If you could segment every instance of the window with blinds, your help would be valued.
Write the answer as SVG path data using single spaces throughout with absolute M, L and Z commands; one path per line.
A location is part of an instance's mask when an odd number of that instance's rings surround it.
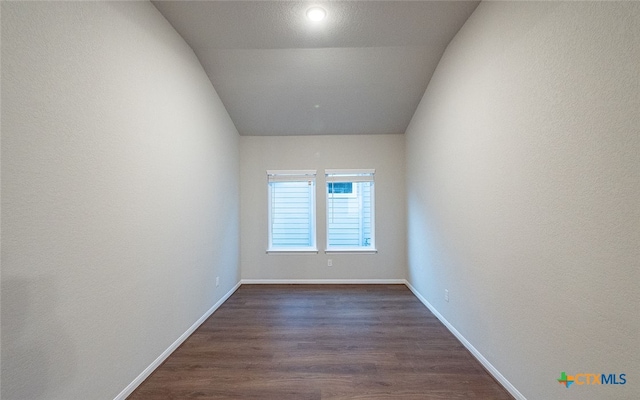
M 274 252 L 281 251 L 316 251 L 315 214 L 315 188 L 316 170 L 305 170 L 303 171 L 267 171 L 268 185 L 269 228 L 268 251 Z
M 327 190 L 327 251 L 370 251 L 375 252 L 375 232 L 374 181 L 375 169 L 362 169 L 360 170 L 325 170 Z

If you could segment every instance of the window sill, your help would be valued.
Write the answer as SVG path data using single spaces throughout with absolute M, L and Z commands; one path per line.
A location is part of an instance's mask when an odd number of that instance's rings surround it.
M 377 254 L 377 249 L 367 248 L 368 249 L 350 248 L 348 249 L 325 249 L 325 254 L 335 254 L 339 253 L 344 254 Z
M 268 254 L 276 254 L 274 255 L 281 254 L 318 254 L 318 250 L 316 249 L 305 248 L 303 249 L 267 249 L 266 252 Z

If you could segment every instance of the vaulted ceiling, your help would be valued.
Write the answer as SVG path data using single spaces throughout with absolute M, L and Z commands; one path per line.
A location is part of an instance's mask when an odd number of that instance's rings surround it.
M 478 5 L 478 1 L 341 1 L 319 2 L 293 1 L 154 1 L 155 6 L 194 50 L 241 135 L 384 134 L 403 134 L 447 45 Z M 312 6 L 320 6 L 326 10 L 326 18 L 319 22 L 309 21 L 305 12 Z

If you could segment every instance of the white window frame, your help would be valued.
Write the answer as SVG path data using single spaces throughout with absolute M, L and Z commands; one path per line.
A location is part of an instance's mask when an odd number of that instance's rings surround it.
M 377 254 L 377 249 L 375 240 L 376 236 L 375 231 L 375 169 L 325 169 L 326 220 L 326 245 L 325 254 L 340 253 L 369 254 Z M 360 246 L 356 247 L 330 247 L 329 242 L 329 207 L 331 199 L 328 188 L 329 182 L 371 182 L 371 245 L 367 247 Z M 349 194 L 346 196 L 342 194 L 330 194 L 336 198 L 345 197 L 356 197 Z M 354 184 L 354 193 L 357 193 L 356 187 Z
M 267 254 L 308 253 L 318 253 L 317 245 L 316 224 L 316 180 L 317 170 L 267 170 L 268 218 L 268 235 Z M 272 234 L 273 230 L 272 212 L 273 208 L 272 202 L 273 198 L 272 187 L 271 183 L 276 182 L 302 182 L 305 181 L 309 182 L 311 189 L 310 209 L 311 217 L 310 225 L 311 245 L 302 247 L 274 247 Z

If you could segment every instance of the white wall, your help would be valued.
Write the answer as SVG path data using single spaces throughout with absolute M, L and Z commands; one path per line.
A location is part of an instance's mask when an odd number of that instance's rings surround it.
M 528 399 L 640 399 L 640 388 L 636 379 L 640 370 L 639 268 L 640 264 L 640 4 L 627 2 L 482 2 L 446 50 L 407 132 L 409 280 L 428 301 Z M 555 381 L 561 373 L 628 373 L 626 386 L 573 386 L 568 390 Z M 450 290 L 450 302 L 444 302 L 444 289 Z
M 404 135 L 354 135 L 350 136 L 297 136 L 259 137 L 243 136 L 240 141 L 241 157 L 240 179 L 241 203 L 241 270 L 243 279 L 275 279 L 279 280 L 322 279 L 404 279 L 406 275 L 406 234 L 404 168 Z M 357 254 L 325 254 L 326 240 L 326 206 L 324 169 L 342 169 L 355 168 L 375 168 L 376 246 L 379 252 L 373 255 Z M 317 234 L 318 254 L 290 255 L 266 254 L 268 235 L 268 219 L 266 169 L 318 169 L 316 185 Z M 333 267 L 327 267 L 327 258 L 333 259 Z
M 239 217 L 238 134 L 192 50 L 149 2 L 53 2 L 2 2 L 2 399 L 112 399 L 238 282 Z M 215 276 L 221 276 L 221 287 L 215 288 Z

